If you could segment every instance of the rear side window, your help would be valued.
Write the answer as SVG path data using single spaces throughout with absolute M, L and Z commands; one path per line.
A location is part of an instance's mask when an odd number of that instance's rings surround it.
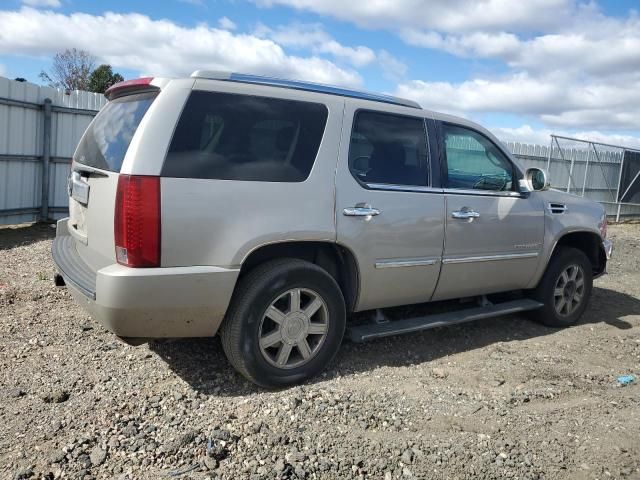
M 281 182 L 302 182 L 308 177 L 316 158 L 326 123 L 328 112 L 325 105 L 314 103 L 216 92 L 192 91 L 175 131 L 161 175 L 169 177 Z
M 111 101 L 101 110 L 85 132 L 77 148 L 74 160 L 82 164 L 105 170 L 119 172 L 128 148 L 135 132 L 149 107 L 157 95 L 157 92 L 123 96 Z
M 357 179 L 366 184 L 386 184 L 420 186 L 427 186 L 429 183 L 425 124 L 423 119 L 369 111 L 359 111 L 356 116 L 352 132 L 349 153 L 349 166 L 352 173 Z

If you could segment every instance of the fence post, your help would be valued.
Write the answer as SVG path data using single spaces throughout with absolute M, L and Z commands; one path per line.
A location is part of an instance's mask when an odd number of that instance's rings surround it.
M 566 189 L 566 193 L 570 193 L 571 183 L 573 182 L 573 178 L 572 177 L 574 168 L 575 158 L 577 154 L 577 153 L 574 149 L 572 152 L 569 173 L 569 177 Z
M 41 202 L 40 221 L 47 221 L 49 218 L 49 181 L 51 150 L 52 111 L 52 100 L 47 97 L 44 101 L 43 110 L 44 114 L 43 131 L 43 145 L 42 168 L 42 181 Z
M 624 160 L 625 155 L 623 150 L 622 158 L 620 164 L 620 168 L 617 188 L 616 193 L 615 201 L 617 204 L 616 219 L 616 223 L 620 222 L 619 221 L 621 210 L 621 203 L 620 194 L 621 182 L 623 174 Z
M 582 192 L 581 196 L 584 197 L 586 188 L 588 170 L 589 166 L 589 161 L 591 154 L 591 150 L 588 150 L 587 155 L 585 167 L 585 169 L 583 181 Z

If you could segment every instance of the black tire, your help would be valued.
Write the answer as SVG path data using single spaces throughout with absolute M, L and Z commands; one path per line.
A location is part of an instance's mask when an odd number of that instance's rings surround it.
M 593 279 L 592 266 L 587 256 L 580 250 L 568 247 L 563 247 L 554 253 L 541 280 L 536 288 L 531 293 L 530 297 L 542 303 L 543 307 L 530 313 L 531 318 L 550 327 L 567 327 L 577 323 L 587 307 L 592 289 Z M 572 296 L 576 293 L 580 294 L 580 290 L 571 290 L 571 284 L 560 279 L 564 272 L 569 271 L 568 278 L 574 270 L 568 270 L 573 266 L 578 268 L 582 271 L 583 287 L 579 302 Z M 563 291 L 562 295 L 557 295 L 556 288 Z M 563 309 L 562 313 L 558 312 L 559 306 Z M 572 308 L 568 307 L 570 301 Z M 575 280 L 573 284 L 579 284 Z
M 277 259 L 260 265 L 241 278 L 236 288 L 220 332 L 224 351 L 229 361 L 237 371 L 249 380 L 264 388 L 280 388 L 300 383 L 324 370 L 338 351 L 345 331 L 346 317 L 345 302 L 340 288 L 334 279 L 323 269 L 314 264 L 298 259 Z M 324 302 L 322 312 L 326 334 L 322 334 L 322 341 L 316 345 L 313 354 L 306 361 L 302 357 L 302 352 L 296 345 L 289 348 L 290 355 L 298 355 L 304 365 L 279 367 L 267 360 L 268 353 L 263 353 L 259 339 L 263 332 L 263 324 L 268 317 L 265 316 L 267 309 L 278 299 L 295 289 L 302 289 L 303 295 L 311 291 Z M 285 347 L 282 341 L 279 347 Z M 299 304 L 302 308 L 302 299 Z

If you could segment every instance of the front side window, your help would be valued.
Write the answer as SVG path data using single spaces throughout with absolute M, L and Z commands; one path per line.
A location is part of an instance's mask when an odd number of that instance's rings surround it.
M 496 191 L 513 191 L 513 176 L 514 172 L 512 164 L 493 142 L 483 135 L 470 129 L 454 125 L 443 124 L 443 130 L 448 174 L 447 187 L 457 189 L 470 189 Z
M 352 173 L 357 179 L 366 184 L 386 184 L 420 186 L 427 186 L 429 183 L 425 125 L 423 119 L 369 111 L 359 111 L 356 116 L 350 142 L 349 157 L 349 167 Z
M 322 104 L 217 92 L 194 91 L 190 95 L 175 131 L 161 175 L 170 177 L 254 181 L 287 182 L 302 182 L 308 177 L 316 158 L 327 120 L 328 110 Z

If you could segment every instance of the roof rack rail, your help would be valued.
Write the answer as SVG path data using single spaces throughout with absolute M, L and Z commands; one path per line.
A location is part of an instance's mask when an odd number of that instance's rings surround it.
M 198 70 L 191 74 L 191 78 L 198 78 L 256 84 L 294 89 L 348 97 L 374 101 L 420 109 L 422 108 L 417 102 L 393 96 L 355 90 L 339 87 L 303 81 L 282 79 L 278 78 L 247 74 L 220 71 Z

